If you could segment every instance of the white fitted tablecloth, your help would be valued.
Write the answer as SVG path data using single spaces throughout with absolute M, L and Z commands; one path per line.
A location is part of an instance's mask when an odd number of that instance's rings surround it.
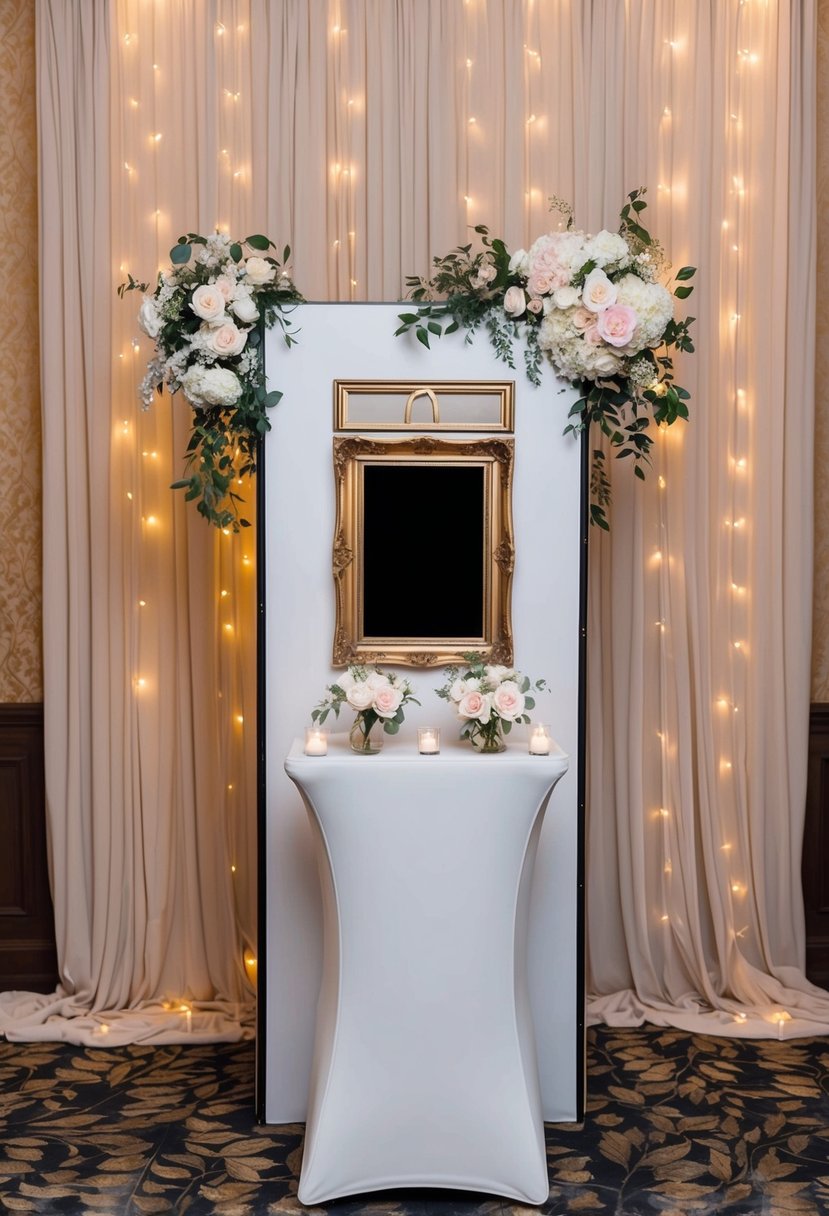
M 299 1200 L 310 1206 L 340 1196 L 393 1187 L 441 1187 L 481 1190 L 537 1204 L 548 1198 L 548 1180 L 533 1031 L 526 982 L 526 934 L 530 881 L 542 819 L 552 789 L 568 767 L 568 758 L 558 749 L 549 757 L 529 756 L 524 739 L 495 756 L 477 755 L 466 742 L 444 741 L 439 756 L 420 756 L 413 738 L 387 738 L 383 752 L 372 757 L 352 754 L 345 735 L 332 737 L 326 757 L 306 757 L 296 740 L 284 765 L 303 796 L 317 842 L 324 911 L 324 957 Z

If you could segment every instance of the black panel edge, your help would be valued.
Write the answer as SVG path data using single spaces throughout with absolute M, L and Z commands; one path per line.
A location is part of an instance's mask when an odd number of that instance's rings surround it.
M 257 766 L 257 966 L 255 1064 L 255 1116 L 258 1123 L 265 1123 L 266 1061 L 266 995 L 267 973 L 266 861 L 267 785 L 266 736 L 266 595 L 265 590 L 266 550 L 265 439 L 260 437 L 257 444 L 256 507 L 256 537 L 257 617 L 256 640 L 257 668 L 257 735 L 256 744 Z
M 586 1023 L 585 1014 L 586 994 L 585 873 L 587 698 L 587 643 L 590 463 L 589 429 L 585 429 L 581 436 L 580 467 L 580 551 L 579 574 L 579 669 L 577 779 L 578 825 L 577 831 L 576 984 L 577 1061 L 576 1068 L 577 1122 L 583 1122 L 586 1100 Z

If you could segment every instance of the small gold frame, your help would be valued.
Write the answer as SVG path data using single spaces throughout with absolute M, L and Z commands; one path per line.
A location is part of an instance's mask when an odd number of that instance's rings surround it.
M 513 433 L 514 429 L 514 381 L 439 381 L 419 382 L 403 380 L 334 380 L 334 429 L 341 431 L 407 431 L 430 432 L 443 430 L 457 432 Z M 495 396 L 498 401 L 498 419 L 460 422 L 441 420 L 440 409 L 440 397 L 453 396 Z M 376 395 L 399 394 L 401 400 L 399 418 L 373 422 L 350 418 L 350 395 Z M 420 397 L 429 398 L 431 405 L 431 421 L 411 421 L 412 404 Z
M 336 595 L 336 616 L 333 655 L 334 666 L 383 661 L 408 666 L 429 667 L 462 661 L 463 652 L 477 651 L 491 663 L 509 665 L 513 662 L 511 595 L 514 555 L 512 496 L 514 445 L 513 439 L 445 440 L 425 436 L 384 440 L 347 436 L 333 438 L 336 503 L 336 520 L 332 564 Z M 364 472 L 369 465 L 409 466 L 426 464 L 482 469 L 482 571 L 483 599 L 481 607 L 482 632 L 474 637 L 367 636 L 364 631 Z M 423 503 L 419 516 L 427 527 L 450 530 L 455 542 L 463 533 L 463 518 L 448 519 L 435 512 L 431 503 Z M 405 595 L 405 579 L 396 580 L 397 594 Z M 434 588 L 434 596 L 447 595 L 445 584 Z M 389 562 L 401 561 L 400 554 L 389 553 Z M 430 595 L 429 589 L 418 585 L 418 594 Z M 462 594 L 462 588 L 453 588 L 451 594 Z

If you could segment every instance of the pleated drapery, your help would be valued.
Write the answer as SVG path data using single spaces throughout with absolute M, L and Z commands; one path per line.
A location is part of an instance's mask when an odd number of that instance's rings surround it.
M 646 485 L 615 466 L 612 534 L 590 537 L 588 936 L 592 1016 L 623 1024 L 645 1019 L 724 1033 L 804 1034 L 829 1029 L 829 997 L 806 984 L 799 873 L 809 696 L 814 298 L 814 0 L 590 0 L 171 0 L 154 6 L 134 0 L 38 0 L 41 155 L 47 786 L 63 992 L 4 1004 L 19 1036 L 125 1035 L 238 1034 L 249 992 L 241 951 L 254 940 L 254 551 L 251 537 L 213 535 L 167 488 L 180 472 L 188 419 L 183 403 L 165 398 L 141 415 L 134 395 L 150 345 L 135 341 L 135 296 L 119 303 L 114 288 L 130 274 L 151 280 L 180 232 L 219 228 L 237 237 L 258 230 L 292 246 L 294 278 L 308 299 L 399 299 L 405 281 L 484 223 L 516 249 L 551 228 L 550 195 L 573 202 L 579 227 L 612 227 L 627 190 L 648 186 L 646 220 L 675 265 L 697 264 L 695 356 L 678 360 L 678 379 L 692 391 L 691 421 L 661 434 Z M 570 400 L 554 397 L 563 425 Z

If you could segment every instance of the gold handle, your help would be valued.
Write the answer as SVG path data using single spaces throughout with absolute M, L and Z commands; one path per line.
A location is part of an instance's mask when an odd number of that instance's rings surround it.
M 405 406 L 404 415 L 404 424 L 412 426 L 411 419 L 413 405 L 416 399 L 423 396 L 428 397 L 431 403 L 432 415 L 433 423 L 437 425 L 440 421 L 440 416 L 439 407 L 436 395 L 432 389 L 427 387 L 422 387 L 413 390 L 409 395 Z

